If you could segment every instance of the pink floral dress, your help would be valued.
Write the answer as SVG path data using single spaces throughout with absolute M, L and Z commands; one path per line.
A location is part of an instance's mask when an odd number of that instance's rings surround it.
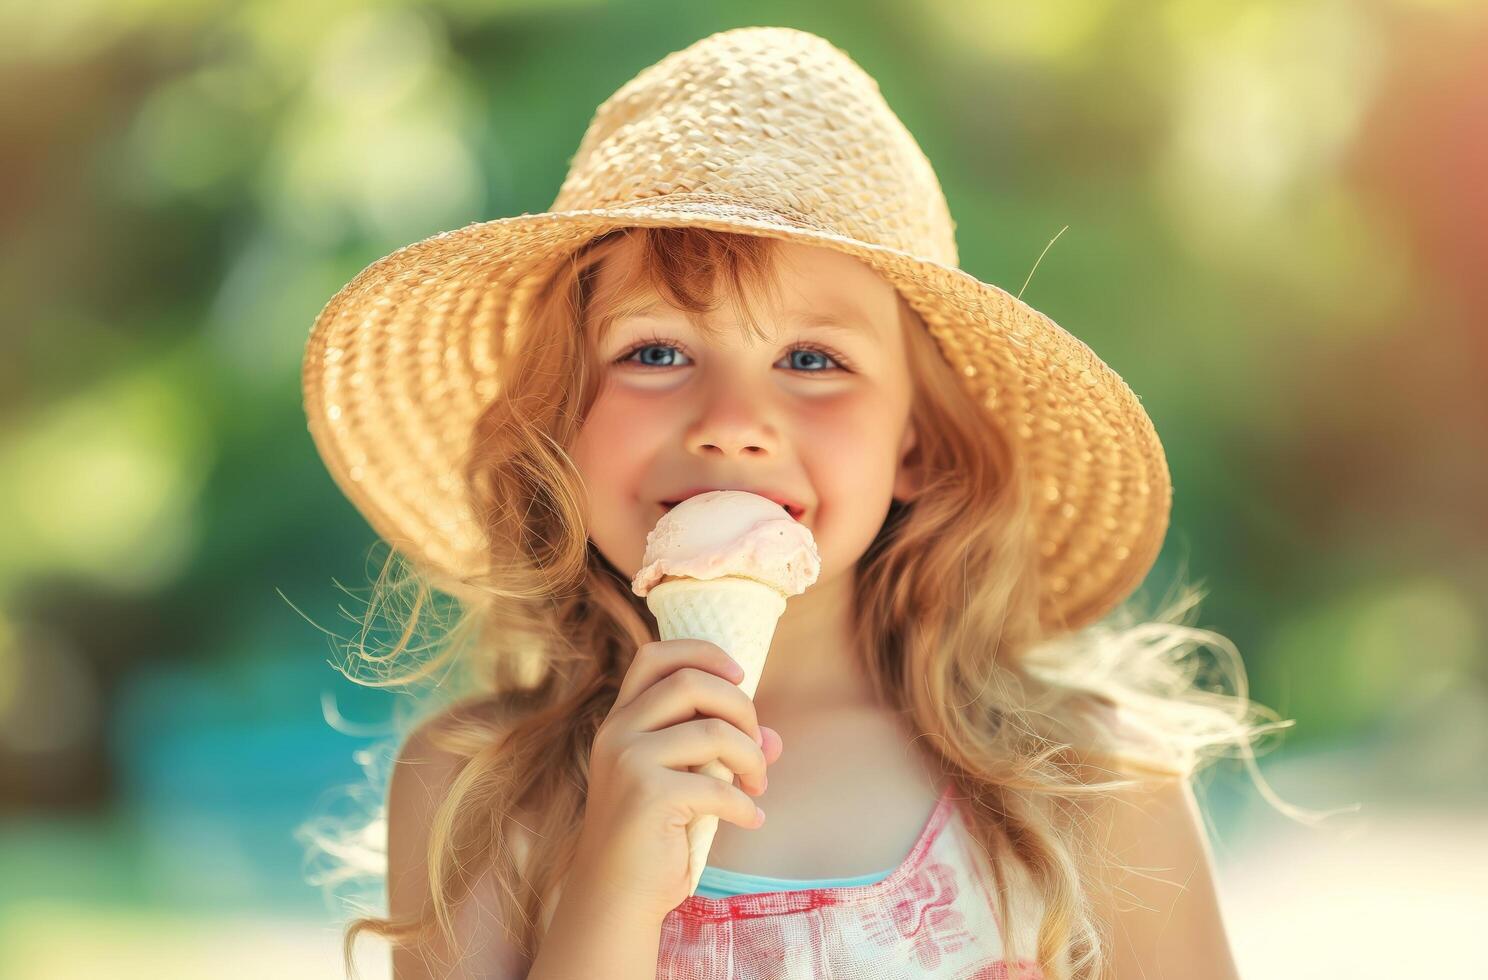
M 866 885 L 738 894 L 722 898 L 690 896 L 663 920 L 657 980 L 1019 980 L 1044 980 L 1032 959 L 1009 962 L 1004 956 L 1004 932 L 994 890 L 986 886 L 977 859 L 982 853 L 965 828 L 947 787 L 907 858 L 889 876 Z M 1031 957 L 1037 925 L 1020 924 L 1019 953 Z

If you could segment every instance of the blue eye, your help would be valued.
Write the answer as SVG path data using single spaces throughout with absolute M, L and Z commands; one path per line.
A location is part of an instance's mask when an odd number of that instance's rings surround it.
M 646 369 L 657 369 L 678 366 L 673 364 L 661 364 L 632 359 L 643 351 L 672 349 L 682 351 L 681 345 L 671 339 L 659 337 L 653 337 L 635 344 L 625 353 L 616 358 L 615 364 L 628 363 Z M 820 369 L 803 368 L 798 366 L 792 369 L 802 373 L 832 373 L 846 370 L 851 367 L 846 358 L 834 351 L 821 345 L 801 343 L 792 346 L 787 355 L 803 352 L 825 358 L 840 366 Z

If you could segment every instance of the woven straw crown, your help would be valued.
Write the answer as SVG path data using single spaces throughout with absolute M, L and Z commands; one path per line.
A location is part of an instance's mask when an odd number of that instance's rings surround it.
M 922 317 L 948 363 L 1008 441 L 1031 482 L 1041 578 L 1041 619 L 1054 632 L 1079 627 L 1107 613 L 1140 584 L 1158 554 L 1168 523 L 1172 490 L 1162 447 L 1137 395 L 1082 342 L 1016 298 L 959 270 L 952 218 L 932 167 L 869 76 L 841 51 L 817 36 L 787 28 L 745 28 L 711 35 L 645 69 L 598 107 L 550 211 L 474 223 L 401 248 L 368 266 L 329 301 L 312 326 L 302 373 L 309 431 L 335 481 L 381 535 L 445 588 L 484 568 L 486 544 L 468 506 L 461 476 L 474 418 L 498 391 L 500 366 L 516 345 L 532 295 L 566 257 L 597 235 L 621 227 L 692 226 L 759 235 L 843 251 L 867 263 L 893 284 Z
M 789 30 L 753 29 L 714 35 L 644 70 L 598 107 L 552 209 L 556 211 L 653 204 L 658 196 L 717 194 L 724 202 L 747 203 L 815 229 L 954 266 L 958 261 L 951 216 L 936 176 L 915 140 L 885 102 L 875 81 L 845 55 L 815 35 Z

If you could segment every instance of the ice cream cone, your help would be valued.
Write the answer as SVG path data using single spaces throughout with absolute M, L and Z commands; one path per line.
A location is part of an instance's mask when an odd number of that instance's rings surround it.
M 752 700 L 758 687 L 778 620 L 785 610 L 787 597 L 774 587 L 756 580 L 733 575 L 707 580 L 682 577 L 666 577 L 646 594 L 648 607 L 657 619 L 660 639 L 699 639 L 715 643 L 742 665 L 745 677 L 738 685 Z M 689 895 L 695 893 L 719 824 L 717 815 L 703 815 L 688 825 L 690 885 Z M 735 773 L 716 760 L 693 769 L 732 784 Z

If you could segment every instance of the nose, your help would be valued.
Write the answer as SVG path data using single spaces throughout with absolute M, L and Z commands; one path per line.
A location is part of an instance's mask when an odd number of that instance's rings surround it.
M 727 457 L 773 455 L 779 448 L 777 429 L 768 419 L 770 409 L 758 397 L 750 396 L 746 391 L 717 391 L 708 399 L 695 423 L 689 428 L 686 438 L 688 451 L 697 455 L 720 454 Z

